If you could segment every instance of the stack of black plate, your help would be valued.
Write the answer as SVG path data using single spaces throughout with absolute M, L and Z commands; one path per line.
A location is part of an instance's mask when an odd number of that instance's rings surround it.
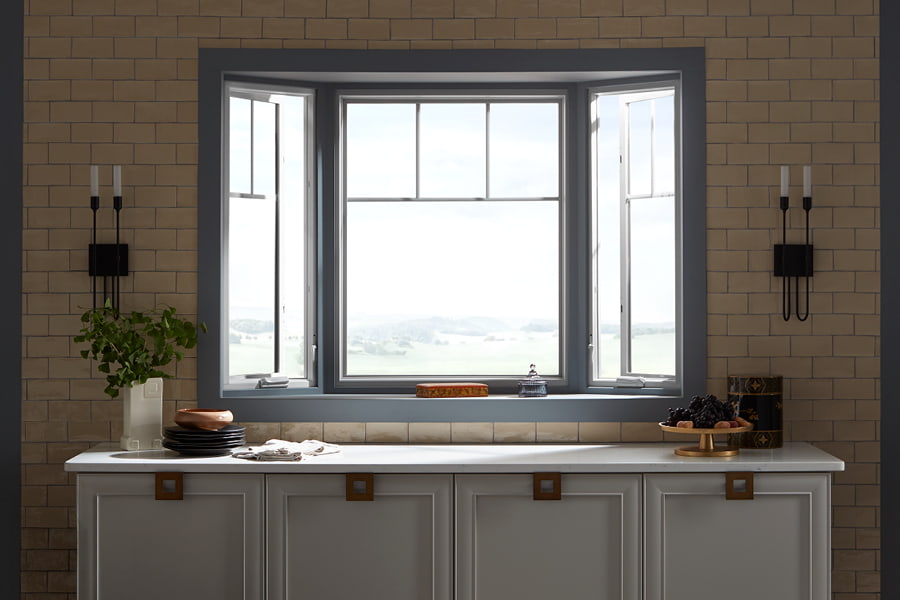
M 244 427 L 230 424 L 218 430 L 210 431 L 195 429 L 189 429 L 178 426 L 169 426 L 164 429 L 164 439 L 162 445 L 167 448 L 186 456 L 218 456 L 230 454 L 232 450 L 245 444 Z

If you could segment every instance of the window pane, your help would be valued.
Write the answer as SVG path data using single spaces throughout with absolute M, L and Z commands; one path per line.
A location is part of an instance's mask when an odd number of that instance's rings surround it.
M 489 168 L 490 196 L 494 198 L 537 198 L 544 197 L 555 198 L 560 196 L 559 167 L 559 148 L 560 106 L 555 103 L 490 103 Z
M 658 374 L 675 375 L 675 228 L 674 202 L 672 197 L 638 199 L 630 203 L 630 254 L 631 276 L 630 282 L 631 348 L 631 372 L 637 374 Z
M 594 229 L 595 272 L 593 281 L 594 305 L 598 313 L 594 328 L 595 378 L 614 378 L 622 375 L 620 356 L 621 352 L 621 276 L 620 243 L 621 213 L 619 114 L 619 96 L 598 96 L 596 103 L 596 118 L 595 141 L 596 203 Z
M 346 374 L 350 376 L 383 375 L 497 375 L 522 376 L 534 362 L 542 375 L 559 375 L 559 347 L 558 202 L 436 202 L 424 203 L 351 203 L 347 205 L 346 278 Z
M 420 107 L 420 196 L 435 198 L 485 198 L 486 181 L 485 177 L 486 169 L 485 155 L 486 147 L 485 114 L 486 104 L 446 104 L 424 103 Z
M 275 181 L 276 171 L 276 138 L 275 134 L 276 120 L 276 105 L 267 102 L 253 101 L 253 193 L 258 194 L 273 195 L 276 191 Z
M 629 195 L 634 196 L 647 195 L 651 194 L 651 137 L 652 99 L 628 103 L 629 123 L 628 139 L 629 143 Z
M 675 189 L 674 134 L 674 95 L 654 100 L 654 120 L 653 171 L 654 195 L 660 195 L 673 194 Z
M 252 155 L 251 144 L 251 101 L 246 99 L 231 97 L 229 101 L 229 185 L 231 193 L 251 193 L 251 159 Z
M 394 198 L 411 198 L 416 196 L 416 125 L 415 104 L 380 104 L 348 103 L 347 108 L 346 138 L 347 142 L 346 173 L 347 197 Z
M 306 294 L 308 275 L 306 236 L 297 233 L 307 231 L 305 200 L 307 195 L 305 98 L 287 97 L 280 100 L 282 136 L 281 134 L 282 168 L 279 199 L 280 203 L 281 251 L 279 282 L 282 302 L 281 315 L 281 359 L 280 372 L 291 377 L 306 378 Z
M 229 376 L 253 373 L 269 373 L 274 371 L 275 259 L 275 200 L 230 198 L 228 210 L 229 227 L 228 236 L 228 276 Z

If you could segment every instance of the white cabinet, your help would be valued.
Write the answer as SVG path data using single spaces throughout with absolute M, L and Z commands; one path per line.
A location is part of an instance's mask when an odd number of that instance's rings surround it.
M 451 493 L 452 475 L 407 474 L 375 474 L 372 478 L 373 489 L 349 489 L 345 474 L 273 475 L 268 476 L 267 499 L 267 575 L 269 600 L 305 600 L 367 598 L 398 600 L 451 600 Z M 372 500 L 348 501 L 348 494 L 364 494 L 372 491 Z
M 262 578 L 262 510 L 263 476 L 250 474 L 184 474 L 182 487 L 183 499 L 157 499 L 157 479 L 154 473 L 122 473 L 118 474 L 79 474 L 78 481 L 78 595 L 80 600 L 195 600 L 199 598 L 215 598 L 219 600 L 254 600 L 263 597 Z M 169 482 L 178 481 L 179 474 L 160 478 L 160 491 L 163 496 L 177 492 L 177 488 L 168 489 Z
M 518 474 L 498 475 L 475 474 L 456 476 L 456 600 L 534 600 L 559 599 L 636 600 L 640 599 L 640 475 L 562 474 L 559 483 L 559 499 L 535 500 L 536 485 L 531 475 Z
M 752 473 L 753 499 L 726 499 L 726 475 L 722 473 L 645 474 L 644 537 L 646 600 L 712 600 L 720 598 L 731 600 L 825 600 L 830 598 L 830 475 L 815 473 Z
M 649 445 L 345 446 L 340 453 L 294 463 L 249 462 L 227 457 L 185 460 L 166 451 L 123 453 L 112 445 L 80 454 L 67 462 L 67 470 L 78 473 L 78 588 L 80 600 L 305 600 L 366 598 L 392 600 L 830 600 L 830 472 L 843 470 L 844 463 L 805 443 L 770 451 L 747 451 L 726 460 L 674 456 L 671 445 Z M 183 500 L 158 500 L 155 471 L 183 471 Z M 753 499 L 726 499 L 726 479 L 748 481 L 752 473 Z

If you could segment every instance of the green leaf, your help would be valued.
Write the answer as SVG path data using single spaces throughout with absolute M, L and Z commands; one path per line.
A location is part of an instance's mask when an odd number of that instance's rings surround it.
M 201 323 L 197 327 L 190 321 L 177 317 L 174 307 L 145 312 L 133 311 L 126 315 L 120 314 L 107 299 L 103 307 L 87 311 L 81 316 L 82 328 L 73 338 L 76 343 L 88 343 L 89 349 L 80 351 L 82 357 L 98 361 L 97 370 L 102 373 L 108 373 L 105 393 L 114 398 L 119 395 L 119 389 L 135 382 L 144 383 L 150 377 L 173 377 L 159 369 L 174 361 L 181 361 L 185 354 L 176 348 L 190 349 L 198 343 L 198 331 L 206 332 L 206 325 Z

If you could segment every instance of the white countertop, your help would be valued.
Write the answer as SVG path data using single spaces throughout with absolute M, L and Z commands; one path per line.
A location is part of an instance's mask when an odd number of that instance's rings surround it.
M 65 470 L 71 472 L 137 472 L 276 473 L 335 473 L 358 472 L 391 473 L 525 473 L 537 471 L 581 473 L 710 472 L 739 471 L 775 472 L 828 472 L 845 470 L 843 461 L 806 443 L 788 443 L 783 448 L 770 450 L 742 450 L 736 457 L 700 458 L 676 456 L 673 449 L 686 444 L 665 443 L 653 444 L 596 444 L 574 445 L 538 444 L 496 445 L 341 445 L 341 453 L 304 458 L 301 462 L 259 462 L 226 456 L 202 458 L 183 457 L 169 450 L 125 451 L 110 443 L 101 445 L 79 454 L 65 463 Z

